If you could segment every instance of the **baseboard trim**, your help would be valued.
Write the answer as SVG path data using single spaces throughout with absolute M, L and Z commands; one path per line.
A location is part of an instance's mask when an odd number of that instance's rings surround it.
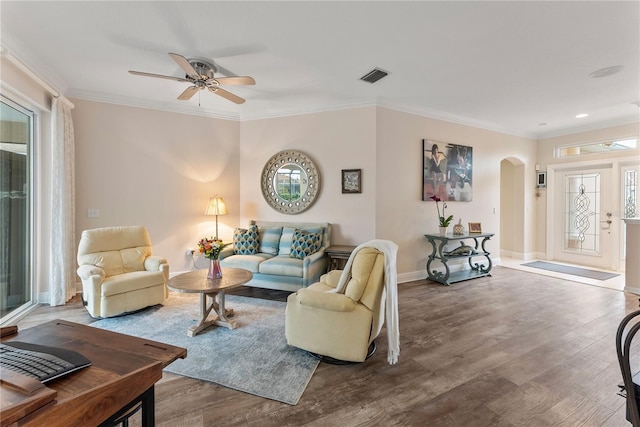
M 625 292 L 633 293 L 639 295 L 640 295 L 640 288 L 635 288 L 626 286 L 624 289 Z

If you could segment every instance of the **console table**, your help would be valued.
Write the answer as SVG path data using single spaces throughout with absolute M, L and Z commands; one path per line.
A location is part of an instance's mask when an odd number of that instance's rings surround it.
M 429 280 L 435 281 L 447 285 L 457 282 L 485 276 L 490 276 L 492 265 L 490 254 L 485 247 L 486 243 L 495 233 L 467 233 L 460 235 L 456 235 L 448 233 L 444 236 L 437 234 L 424 234 L 432 247 L 432 252 L 429 256 L 426 266 Z M 454 272 L 451 272 L 447 262 L 457 259 L 466 259 L 472 268 Z M 442 264 L 441 270 L 432 269 L 432 263 L 437 260 Z M 458 245 L 465 240 L 473 240 L 473 244 L 462 248 Z M 480 262 L 475 262 L 477 257 L 485 258 Z

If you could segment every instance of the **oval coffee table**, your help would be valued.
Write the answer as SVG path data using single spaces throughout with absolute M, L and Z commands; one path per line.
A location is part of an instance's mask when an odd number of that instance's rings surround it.
M 207 279 L 206 275 L 209 269 L 203 269 L 180 274 L 170 279 L 167 284 L 169 289 L 177 292 L 192 293 L 200 293 L 200 320 L 199 324 L 189 327 L 187 335 L 192 337 L 201 331 L 213 325 L 223 326 L 233 330 L 237 326 L 235 321 L 229 318 L 234 314 L 232 309 L 225 309 L 225 290 L 240 286 L 248 282 L 252 279 L 253 275 L 250 271 L 237 268 L 222 268 L 223 277 L 219 279 Z M 212 309 L 216 315 L 209 320 L 209 315 Z M 208 303 L 209 297 L 211 301 Z

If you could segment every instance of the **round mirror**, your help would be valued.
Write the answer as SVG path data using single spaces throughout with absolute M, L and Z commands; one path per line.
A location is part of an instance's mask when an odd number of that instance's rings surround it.
M 313 162 L 303 153 L 296 151 L 282 151 L 273 156 L 265 165 L 261 178 L 261 188 L 264 197 L 271 207 L 280 212 L 287 214 L 296 214 L 305 210 L 312 204 L 319 192 L 320 181 L 317 169 Z

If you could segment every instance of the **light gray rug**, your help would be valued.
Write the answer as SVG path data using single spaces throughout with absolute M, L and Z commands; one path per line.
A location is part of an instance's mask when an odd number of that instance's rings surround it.
M 261 299 L 227 295 L 225 305 L 234 310 L 238 327 L 234 330 L 213 326 L 192 337 L 187 336 L 187 328 L 198 323 L 199 295 L 172 293 L 163 305 L 155 306 L 133 314 L 96 321 L 91 326 L 187 348 L 187 359 L 179 359 L 164 369 L 170 372 L 219 384 L 226 387 L 294 405 L 299 401 L 319 362 L 305 352 L 287 344 L 284 332 L 286 303 Z
M 567 266 L 543 261 L 533 261 L 535 262 L 524 263 L 520 265 L 556 272 L 593 279 L 604 281 L 618 276 L 618 274 L 598 271 L 594 270 L 571 266 Z

